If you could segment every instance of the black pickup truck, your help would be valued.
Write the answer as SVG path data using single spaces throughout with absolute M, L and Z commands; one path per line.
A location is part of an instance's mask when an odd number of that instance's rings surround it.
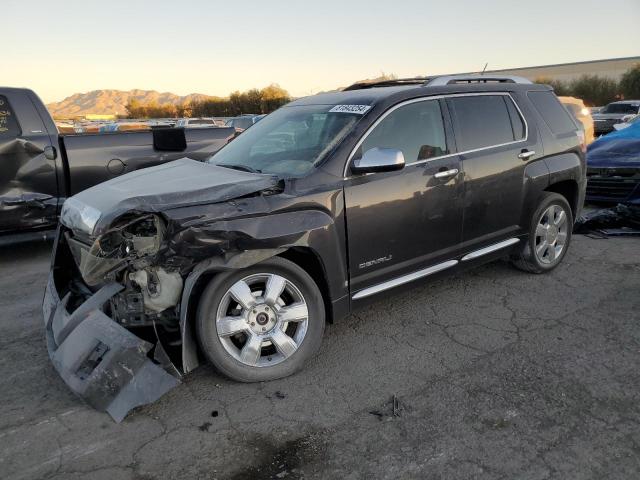
M 186 157 L 196 160 L 204 160 L 234 137 L 234 128 L 174 129 L 71 135 L 60 135 L 53 120 L 42 101 L 32 90 L 0 87 L 0 217 L 0 244 L 31 236 L 41 236 L 56 225 L 60 209 L 66 198 L 99 183 L 128 172 Z

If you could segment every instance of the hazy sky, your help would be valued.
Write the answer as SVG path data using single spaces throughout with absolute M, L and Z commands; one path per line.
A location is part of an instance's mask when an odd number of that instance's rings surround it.
M 332 0 L 300 1 L 113 0 L 0 0 L 0 16 L 3 25 L 0 61 L 0 85 L 32 87 L 47 102 L 60 100 L 71 94 L 98 89 L 151 89 L 182 94 L 193 92 L 224 96 L 230 92 L 277 83 L 297 96 L 346 85 L 358 79 L 376 77 L 382 72 L 405 76 L 481 70 L 486 61 L 491 69 L 640 55 L 640 0 L 540 0 L 532 1 L 504 0 L 423 0 L 365 1 Z

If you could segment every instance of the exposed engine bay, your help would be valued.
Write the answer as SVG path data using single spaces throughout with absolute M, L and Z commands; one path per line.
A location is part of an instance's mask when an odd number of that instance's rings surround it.
M 116 282 L 124 286 L 124 290 L 110 299 L 111 314 L 114 320 L 126 327 L 151 326 L 156 322 L 169 325 L 177 321 L 178 315 L 176 308 L 180 300 L 183 286 L 183 280 L 180 272 L 169 267 L 158 266 L 157 261 L 166 230 L 163 220 L 156 214 L 129 215 L 118 220 L 109 230 L 92 241 L 89 237 L 65 232 L 65 236 L 77 266 L 84 281 L 89 288 L 96 289 L 108 282 Z

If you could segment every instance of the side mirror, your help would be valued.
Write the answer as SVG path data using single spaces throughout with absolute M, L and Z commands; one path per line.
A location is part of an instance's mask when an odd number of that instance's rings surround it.
M 366 151 L 361 158 L 356 160 L 352 163 L 351 170 L 355 173 L 386 172 L 403 169 L 405 165 L 404 155 L 400 150 L 389 148 L 381 148 L 375 147 Z

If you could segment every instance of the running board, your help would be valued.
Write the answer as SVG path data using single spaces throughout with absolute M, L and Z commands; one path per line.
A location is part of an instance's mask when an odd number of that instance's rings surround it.
M 405 284 L 424 277 L 455 266 L 459 262 L 456 260 L 451 260 L 402 276 L 396 278 L 364 289 L 353 295 L 352 299 L 355 300 L 367 297 L 391 288 Z
M 509 246 L 519 242 L 520 239 L 514 237 L 492 245 L 483 248 L 472 252 L 462 257 L 461 261 L 468 261 L 485 255 Z

